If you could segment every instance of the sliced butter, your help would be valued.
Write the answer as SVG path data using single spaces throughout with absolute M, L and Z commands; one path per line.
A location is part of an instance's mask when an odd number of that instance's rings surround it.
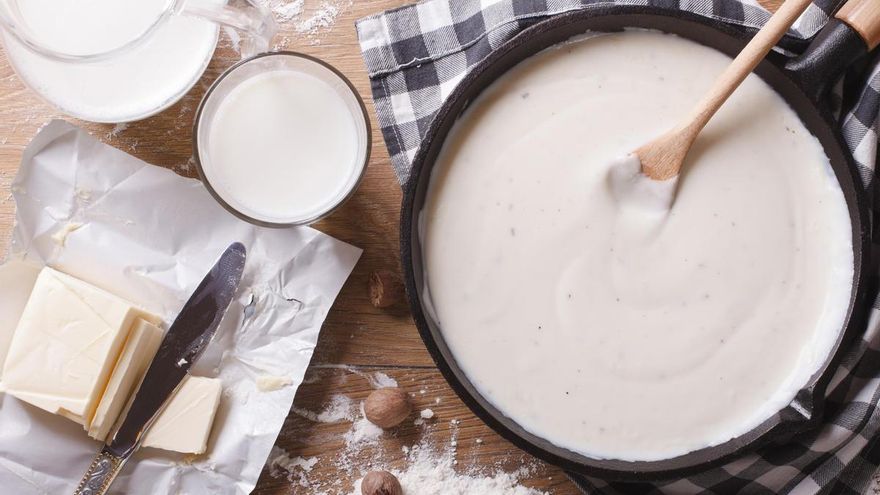
M 206 451 L 213 421 L 219 404 L 222 388 L 220 379 L 191 376 L 187 376 L 174 396 L 147 432 L 142 445 L 146 447 L 152 447 L 184 453 L 202 454 Z
M 117 361 L 113 371 L 90 424 L 87 429 L 90 437 L 103 441 L 115 423 L 118 416 L 127 403 L 129 398 L 139 383 L 156 353 L 163 337 L 162 329 L 146 321 L 139 319 L 133 328 Z
M 89 425 L 125 341 L 134 322 L 139 318 L 155 323 L 159 321 L 157 317 L 137 308 L 129 302 L 75 278 L 50 268 L 44 268 L 39 274 L 16 329 L 3 367 L 2 386 L 7 393 L 44 410 L 64 416 L 85 426 Z

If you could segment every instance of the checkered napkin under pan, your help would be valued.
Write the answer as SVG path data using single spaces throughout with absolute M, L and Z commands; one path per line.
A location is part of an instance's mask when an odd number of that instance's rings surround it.
M 430 0 L 360 19 L 357 24 L 358 37 L 369 74 L 378 119 L 400 184 L 408 181 L 411 162 L 434 115 L 467 71 L 495 48 L 530 25 L 554 15 L 599 4 L 627 3 L 686 10 L 746 28 L 760 27 L 771 15 L 754 0 L 635 0 L 614 2 L 591 0 Z M 577 475 L 569 475 L 584 492 L 607 495 L 626 494 L 859 494 L 880 492 L 880 483 L 872 479 L 880 463 L 880 353 L 880 304 L 874 303 L 864 334 L 848 348 L 826 392 L 827 400 L 822 427 L 800 434 L 784 445 L 771 445 L 722 466 L 682 479 L 651 483 L 613 483 Z M 858 164 L 865 186 L 873 193 L 878 140 L 877 127 L 880 116 L 880 53 L 873 53 L 867 65 L 851 71 L 835 96 L 842 109 L 839 120 L 845 138 Z M 841 2 L 837 0 L 816 0 L 792 29 L 791 39 L 809 39 L 820 29 Z

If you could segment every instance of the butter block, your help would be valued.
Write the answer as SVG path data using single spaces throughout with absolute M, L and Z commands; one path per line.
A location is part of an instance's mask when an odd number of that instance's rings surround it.
M 206 451 L 212 425 L 220 400 L 222 388 L 220 379 L 192 376 L 187 376 L 176 393 L 146 434 L 142 446 L 151 447 L 185 453 L 200 454 Z
M 117 361 L 90 425 L 86 428 L 90 437 L 103 441 L 115 423 L 119 413 L 123 410 L 156 353 L 163 337 L 163 333 L 160 328 L 146 321 L 139 319 L 133 328 Z
M 13 336 L 3 367 L 0 385 L 5 392 L 46 411 L 64 416 L 85 426 L 89 425 L 122 348 L 135 321 L 139 318 L 155 324 L 159 323 L 159 318 L 114 295 L 68 275 L 47 267 L 40 272 Z
M 41 270 L 41 266 L 36 265 L 22 260 L 12 259 L 0 266 L 0 371 L 1 371 L 18 322 L 30 296 L 32 289 Z

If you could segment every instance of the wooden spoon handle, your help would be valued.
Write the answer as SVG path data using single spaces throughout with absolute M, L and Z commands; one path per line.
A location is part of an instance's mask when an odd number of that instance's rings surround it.
M 687 119 L 669 132 L 642 146 L 635 151 L 640 160 L 643 174 L 655 180 L 666 180 L 677 176 L 687 153 L 701 131 L 712 117 L 737 88 L 754 69 L 811 3 L 811 0 L 787 0 L 783 4 L 718 78 L 709 91 L 697 105 Z M 867 0 L 874 2 L 879 0 Z
M 710 90 L 697 106 L 686 127 L 692 133 L 694 138 L 699 133 L 712 117 L 735 90 L 766 56 L 797 19 L 811 4 L 811 0 L 786 0 L 721 75 Z M 880 0 L 866 0 L 865 3 L 880 4 Z
M 850 0 L 840 9 L 836 16 L 840 20 L 844 22 L 854 29 L 860 35 L 867 45 L 869 50 L 876 48 L 880 43 L 880 0 Z

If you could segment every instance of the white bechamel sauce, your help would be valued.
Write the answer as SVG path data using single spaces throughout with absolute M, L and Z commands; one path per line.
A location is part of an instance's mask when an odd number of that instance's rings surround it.
M 559 446 L 596 458 L 656 461 L 725 442 L 752 429 L 786 406 L 826 360 L 845 320 L 853 279 L 851 228 L 844 197 L 820 145 L 781 98 L 756 76 L 750 76 L 702 133 L 688 157 L 674 204 L 668 212 L 622 206 L 611 190 L 609 171 L 615 161 L 679 122 L 731 59 L 684 39 L 658 33 L 628 32 L 560 45 L 519 64 L 478 98 L 452 130 L 435 170 L 421 223 L 430 307 L 458 364 L 488 400 L 527 430 Z
M 99 62 L 77 63 L 53 60 L 32 52 L 7 32 L 2 33 L 4 46 L 17 73 L 29 86 L 62 110 L 74 116 L 97 122 L 122 122 L 140 119 L 153 114 L 172 104 L 198 80 L 211 58 L 217 41 L 218 27 L 210 21 L 179 15 L 172 17 L 152 32 L 146 40 L 131 50 Z M 17 5 L 24 21 L 34 36 L 42 45 L 71 54 L 92 54 L 116 49 L 143 34 L 163 11 L 167 0 L 18 0 Z
M 327 79 L 303 71 L 278 69 L 251 76 L 236 85 L 216 104 L 216 112 L 201 119 L 199 135 L 207 140 L 206 146 L 200 143 L 202 167 L 208 180 L 221 197 L 234 208 L 248 216 L 265 222 L 280 223 L 301 222 L 320 215 L 337 204 L 357 182 L 363 167 L 366 131 L 364 122 L 356 120 L 353 104 L 340 93 L 348 87 L 331 85 Z

